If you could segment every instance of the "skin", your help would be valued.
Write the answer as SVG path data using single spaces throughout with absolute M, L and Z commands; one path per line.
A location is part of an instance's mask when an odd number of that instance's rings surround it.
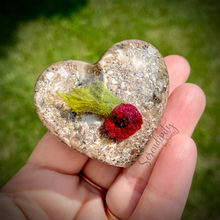
M 0 198 L 0 219 L 14 219 L 19 220 L 28 219 L 32 220 L 39 219 L 43 220 L 46 219 L 96 219 L 107 219 L 104 207 L 102 194 L 84 181 L 80 179 L 79 174 L 81 170 L 91 180 L 97 184 L 108 190 L 106 196 L 107 205 L 114 215 L 121 219 L 180 219 L 186 203 L 196 165 L 197 151 L 194 141 L 190 138 L 197 123 L 202 114 L 205 107 L 205 97 L 203 92 L 197 85 L 185 83 L 190 73 L 190 67 L 187 61 L 181 57 L 176 55 L 172 55 L 165 58 L 170 78 L 170 92 L 168 102 L 164 116 L 166 122 L 175 126 L 179 132 L 169 140 L 170 144 L 165 147 L 161 147 L 160 151 L 151 162 L 151 166 L 137 162 L 132 166 L 128 168 L 120 168 L 108 165 L 92 160 L 85 156 L 78 153 L 59 141 L 51 133 L 46 133 L 40 141 L 31 155 L 26 165 L 1 189 Z

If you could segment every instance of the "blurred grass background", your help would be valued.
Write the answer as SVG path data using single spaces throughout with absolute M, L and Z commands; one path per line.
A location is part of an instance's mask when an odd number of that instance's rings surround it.
M 93 63 L 97 61 L 108 48 L 117 42 L 127 39 L 139 39 L 149 42 L 158 48 L 163 56 L 178 54 L 184 56 L 189 62 L 191 66 L 191 74 L 187 82 L 195 83 L 200 86 L 206 94 L 207 104 L 205 111 L 193 135 L 198 148 L 198 160 L 195 174 L 186 207 L 183 214 L 182 219 L 220 219 L 220 146 L 220 105 L 219 98 L 220 88 L 219 83 L 220 75 L 220 30 L 219 26 L 220 18 L 220 2 L 216 0 L 188 0 L 184 1 L 172 0 L 68 0 L 20 1 L 0 0 L 0 187 L 4 185 L 26 162 L 35 146 L 46 131 L 36 113 L 33 101 L 33 94 L 35 82 L 41 72 L 51 64 L 60 60 L 71 59 L 81 60 Z

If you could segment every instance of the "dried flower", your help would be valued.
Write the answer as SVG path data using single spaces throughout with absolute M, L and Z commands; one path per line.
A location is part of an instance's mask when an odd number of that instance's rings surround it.
M 111 138 L 113 138 L 116 140 L 122 140 L 127 138 L 134 134 L 136 131 L 140 129 L 143 122 L 141 114 L 139 112 L 136 107 L 130 104 L 120 104 L 114 108 L 112 112 L 113 116 L 111 117 L 107 117 L 105 120 L 105 128 Z

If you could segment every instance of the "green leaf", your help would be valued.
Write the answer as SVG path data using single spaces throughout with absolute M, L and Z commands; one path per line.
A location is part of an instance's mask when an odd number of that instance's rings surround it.
M 78 113 L 76 114 L 80 115 L 84 113 L 92 113 L 100 115 L 107 116 L 111 115 L 113 109 L 117 106 L 124 102 L 124 100 L 118 98 L 111 94 L 108 89 L 104 86 L 102 82 L 96 78 L 93 83 L 82 88 L 73 88 L 73 90 L 68 93 L 57 93 L 67 104 L 72 110 L 72 111 Z

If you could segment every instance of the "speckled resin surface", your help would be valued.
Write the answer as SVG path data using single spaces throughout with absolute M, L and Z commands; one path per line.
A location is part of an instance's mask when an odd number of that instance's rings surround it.
M 70 147 L 89 157 L 115 166 L 126 167 L 132 165 L 144 151 L 159 123 L 166 105 L 168 95 L 169 79 L 167 69 L 163 58 L 156 48 L 146 42 L 138 40 L 126 40 L 113 45 L 101 58 L 96 64 L 90 64 L 82 61 L 70 60 L 63 61 L 53 64 L 42 73 L 36 82 L 34 98 L 37 112 L 44 125 L 56 136 Z M 143 119 L 143 124 L 140 130 L 130 137 L 122 141 L 116 141 L 110 138 L 106 133 L 104 129 L 104 118 L 94 114 L 85 114 L 80 116 L 76 116 L 61 98 L 56 94 L 69 92 L 74 88 L 80 88 L 93 83 L 95 76 L 100 79 L 111 93 L 129 103 L 135 105 L 141 114 Z

